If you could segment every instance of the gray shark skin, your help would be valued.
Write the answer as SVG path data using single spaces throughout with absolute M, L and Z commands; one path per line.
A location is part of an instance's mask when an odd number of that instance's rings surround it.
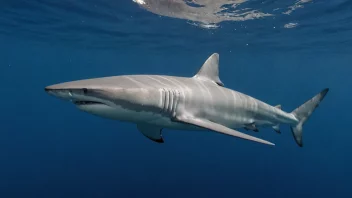
M 255 131 L 262 127 L 272 127 L 276 132 L 280 132 L 279 124 L 287 124 L 291 126 L 292 133 L 297 144 L 302 147 L 302 126 L 326 95 L 329 89 L 325 89 L 289 114 L 281 109 L 281 105 L 272 106 L 252 97 L 236 91 L 226 88 L 219 78 L 219 55 L 215 52 L 205 62 L 197 74 L 192 77 L 183 77 L 156 75 L 125 75 L 81 80 L 57 84 L 46 87 L 45 91 L 51 95 L 72 102 L 79 110 L 98 116 L 110 119 L 135 123 L 138 129 L 143 135 L 152 140 L 160 143 L 164 142 L 161 131 L 165 128 L 181 130 L 196 130 L 203 131 L 208 130 L 269 145 L 275 145 L 265 140 L 257 138 L 235 130 L 240 128 Z

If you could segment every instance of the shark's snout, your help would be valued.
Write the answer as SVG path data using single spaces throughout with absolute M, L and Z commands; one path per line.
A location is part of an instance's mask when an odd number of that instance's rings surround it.
M 66 100 L 71 100 L 72 98 L 72 91 L 71 91 L 68 89 L 56 89 L 50 86 L 44 88 L 44 91 L 50 95 L 51 95 L 58 98 Z
M 75 82 L 67 82 L 69 83 L 64 83 L 51 85 L 44 88 L 44 91 L 50 95 L 63 100 L 72 102 L 74 104 L 81 107 L 83 106 L 90 105 L 103 104 L 103 101 L 95 96 L 94 93 L 95 90 L 91 88 L 85 88 L 90 86 L 80 86 Z
M 49 94 L 52 95 L 54 95 L 55 89 L 54 89 L 49 86 L 48 86 L 44 88 L 44 91 Z
M 77 80 L 76 82 L 67 82 L 56 84 L 50 85 L 45 87 L 44 90 L 47 93 L 54 96 L 62 99 L 71 100 L 75 99 L 75 97 L 85 94 L 84 93 L 83 91 L 85 87 L 81 86 L 80 85 Z

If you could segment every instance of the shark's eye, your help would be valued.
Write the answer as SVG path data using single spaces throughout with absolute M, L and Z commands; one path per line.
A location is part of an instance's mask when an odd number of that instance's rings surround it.
M 83 93 L 86 94 L 87 94 L 88 90 L 89 89 L 83 88 Z

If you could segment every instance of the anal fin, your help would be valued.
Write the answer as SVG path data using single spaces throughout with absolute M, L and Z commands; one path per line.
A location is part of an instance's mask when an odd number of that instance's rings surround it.
M 137 123 L 137 129 L 145 136 L 151 140 L 160 143 L 164 143 L 164 141 L 162 135 L 162 128 L 159 127 L 154 125 L 148 124 L 143 124 L 139 123 L 138 125 Z
M 189 116 L 176 116 L 175 121 L 176 121 L 197 126 L 206 129 L 221 133 L 223 134 L 232 136 L 247 140 L 253 141 L 269 145 L 276 145 L 272 143 L 265 140 L 248 135 L 235 130 L 231 129 L 227 127 L 205 119 L 197 118 Z

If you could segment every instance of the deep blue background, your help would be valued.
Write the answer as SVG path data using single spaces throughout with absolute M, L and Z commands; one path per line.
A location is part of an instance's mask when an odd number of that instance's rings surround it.
M 349 34 L 352 26 L 341 22 L 340 26 L 346 28 L 338 30 L 336 22 L 328 26 L 318 26 L 314 35 L 303 34 L 311 31 L 308 26 L 289 30 L 285 29 L 275 30 L 269 24 L 275 22 L 268 20 L 256 22 L 270 28 L 262 31 L 273 31 L 268 43 L 262 42 L 254 35 L 247 37 L 244 32 L 237 32 L 226 40 L 238 23 L 225 23 L 224 28 L 219 30 L 203 30 L 187 24 L 181 20 L 164 18 L 145 12 L 130 2 L 115 2 L 115 29 L 126 34 L 110 32 L 108 37 L 102 32 L 85 29 L 75 32 L 68 27 L 56 30 L 46 24 L 33 24 L 29 22 L 31 16 L 47 20 L 58 15 L 23 9 L 33 4 L 23 1 L 10 1 L 2 5 L 1 23 L 2 33 L 0 37 L 0 83 L 1 87 L 0 140 L 0 197 L 187 197 L 351 197 L 352 173 L 350 115 L 352 59 Z M 220 52 L 220 77 L 227 87 L 251 95 L 272 105 L 282 104 L 284 110 L 291 111 L 326 87 L 330 87 L 330 92 L 304 127 L 304 148 L 299 148 L 295 143 L 288 126 L 282 126 L 282 135 L 277 134 L 269 128 L 251 134 L 276 143 L 274 148 L 213 133 L 164 130 L 165 144 L 157 144 L 144 137 L 133 124 L 103 119 L 78 111 L 73 105 L 47 95 L 44 91 L 45 86 L 65 81 L 105 76 L 140 73 L 185 76 L 193 76 L 212 52 Z M 57 26 L 87 17 L 84 13 L 73 9 L 77 16 L 67 14 L 67 19 L 61 16 Z M 255 28 L 255 22 L 240 22 L 254 28 L 252 33 L 260 35 Z M 48 5 L 65 16 L 56 5 Z M 43 1 L 34 1 L 33 5 L 44 5 Z M 326 19 L 331 19 L 331 12 L 326 12 Z M 343 11 L 347 12 L 349 4 L 345 4 Z M 27 21 L 22 21 L 15 17 L 25 17 Z M 307 41 L 319 39 L 315 44 Z M 129 20 L 127 16 L 133 16 L 134 20 Z M 323 6 L 317 3 L 317 9 Z M 18 23 L 12 27 L 7 25 Z

